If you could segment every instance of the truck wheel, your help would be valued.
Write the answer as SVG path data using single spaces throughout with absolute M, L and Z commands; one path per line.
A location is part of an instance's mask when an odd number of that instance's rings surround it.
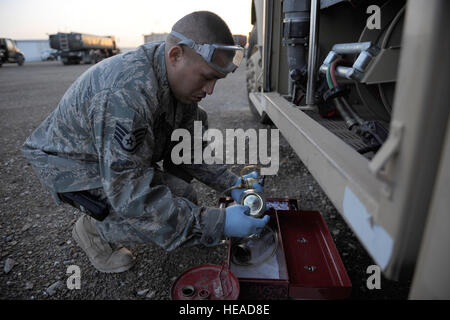
M 17 62 L 19 66 L 22 66 L 24 64 L 24 60 L 25 60 L 23 56 L 19 56 L 18 59 L 18 61 Z
M 249 95 L 252 92 L 261 92 L 262 87 L 263 83 L 262 78 L 262 56 L 259 48 L 257 45 L 257 30 L 255 25 L 249 36 L 249 43 L 247 52 L 246 56 L 247 72 L 246 71 L 247 89 Z M 261 115 L 259 113 L 249 97 L 248 98 L 249 107 L 255 117 L 260 123 L 265 124 L 272 124 L 271 120 L 265 112 Z

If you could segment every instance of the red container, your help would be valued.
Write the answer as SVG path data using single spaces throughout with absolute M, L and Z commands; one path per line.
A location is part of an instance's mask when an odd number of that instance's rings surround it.
M 229 273 L 228 265 L 225 264 L 221 266 L 208 264 L 206 265 L 201 265 L 187 270 L 180 275 L 174 283 L 171 290 L 171 296 L 172 300 L 236 300 L 239 295 L 239 283 L 236 277 L 230 272 Z
M 320 212 L 316 211 L 299 211 L 296 199 L 267 198 L 266 202 L 272 207 L 267 212 L 271 218 L 269 223 L 272 229 L 278 233 L 278 247 L 276 255 L 267 261 L 267 267 L 263 264 L 255 268 L 251 266 L 245 267 L 235 265 L 231 260 L 231 244 L 228 250 L 228 261 L 231 272 L 239 279 L 240 291 L 239 300 L 254 299 L 340 299 L 347 298 L 351 292 L 351 283 L 335 245 Z M 222 198 L 219 203 L 223 207 L 232 203 L 232 199 Z M 266 273 L 266 269 L 272 271 Z M 265 274 L 271 275 L 267 278 Z

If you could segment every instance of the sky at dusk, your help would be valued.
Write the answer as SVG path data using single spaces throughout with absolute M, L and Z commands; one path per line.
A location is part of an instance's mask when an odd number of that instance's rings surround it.
M 143 43 L 143 34 L 170 32 L 172 25 L 182 17 L 190 12 L 204 10 L 211 11 L 222 17 L 230 28 L 233 34 L 241 34 L 248 35 L 252 27 L 250 23 L 251 0 L 145 0 L 0 0 L 0 37 L 11 38 L 15 40 L 34 39 L 48 39 L 48 34 L 59 32 L 78 32 L 99 35 L 111 35 L 115 36 L 119 47 L 135 47 Z

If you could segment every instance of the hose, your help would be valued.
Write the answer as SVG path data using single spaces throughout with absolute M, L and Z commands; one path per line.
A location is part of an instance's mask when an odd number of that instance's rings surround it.
M 330 89 L 332 89 L 334 87 L 333 83 L 331 79 L 331 71 L 330 73 L 331 66 L 328 66 L 326 75 L 327 83 Z
M 338 86 L 335 73 L 336 65 L 341 62 L 345 60 L 341 58 L 339 58 L 332 62 L 330 68 L 330 75 L 332 83 L 334 86 Z

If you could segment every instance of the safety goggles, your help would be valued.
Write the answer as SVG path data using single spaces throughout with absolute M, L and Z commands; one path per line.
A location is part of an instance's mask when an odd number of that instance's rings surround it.
M 181 40 L 177 45 L 185 45 L 190 48 L 194 49 L 209 65 L 217 71 L 225 75 L 236 70 L 239 66 L 242 60 L 244 55 L 244 51 L 242 47 L 238 46 L 231 45 L 211 44 L 203 44 L 201 45 L 194 42 L 194 41 L 175 31 L 171 31 L 171 34 Z

